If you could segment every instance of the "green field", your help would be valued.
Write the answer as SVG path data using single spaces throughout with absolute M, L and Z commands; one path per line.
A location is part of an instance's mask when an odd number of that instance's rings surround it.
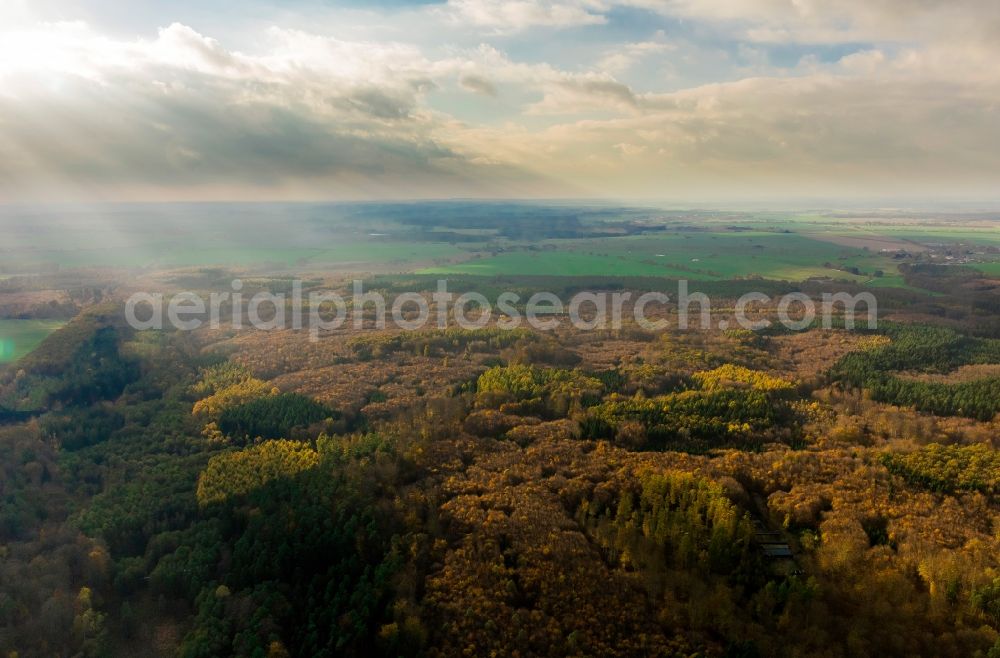
M 923 244 L 943 244 L 966 243 L 988 245 L 1000 245 L 1000 230 L 996 229 L 951 228 L 938 226 L 930 227 L 916 227 L 910 225 L 895 227 L 879 227 L 879 234 L 891 237 L 914 241 Z
M 1000 276 L 1000 261 L 993 261 L 995 262 L 979 263 L 974 266 L 975 268 L 991 276 Z
M 661 277 L 713 281 L 747 277 L 791 281 L 825 277 L 879 287 L 906 287 L 897 266 L 931 253 L 938 263 L 953 259 L 953 246 L 961 244 L 962 262 L 994 275 L 998 267 L 988 248 L 1000 245 L 1000 227 L 988 216 L 906 216 L 893 212 L 738 212 L 563 204 L 433 202 L 406 204 L 217 204 L 128 206 L 100 212 L 79 209 L 64 215 L 8 219 L 8 240 L 0 249 L 4 272 L 42 273 L 97 267 L 157 270 L 216 266 L 263 271 L 330 271 L 494 276 L 501 275 Z M 893 254 L 901 251 L 907 255 L 895 260 Z
M 56 320 L 10 320 L 0 319 L 0 364 L 14 363 L 35 349 L 48 336 L 65 324 L 65 322 Z
M 44 270 L 56 264 L 62 269 L 98 267 L 151 268 L 170 268 L 204 266 L 279 267 L 310 265 L 334 266 L 347 268 L 380 266 L 405 268 L 410 265 L 463 256 L 465 252 L 450 244 L 427 242 L 422 243 L 386 242 L 373 240 L 331 241 L 329 245 L 319 244 L 313 247 L 286 247 L 277 242 L 274 246 L 233 244 L 199 245 L 193 248 L 174 244 L 165 244 L 154 247 L 147 245 L 121 249 L 76 249 L 33 251 L 11 256 L 6 262 L 11 266 Z
M 1000 244 L 1000 226 L 992 226 L 985 222 L 939 221 L 924 219 L 913 219 L 905 220 L 882 218 L 835 217 L 828 215 L 779 215 L 757 214 L 736 223 L 751 225 L 760 224 L 789 229 L 798 232 L 860 238 L 888 238 L 910 241 L 922 245 L 963 243 L 986 245 Z
M 891 257 L 857 248 L 845 247 L 792 233 L 759 231 L 721 232 L 694 231 L 598 240 L 552 240 L 543 242 L 537 250 L 513 250 L 464 262 L 420 270 L 424 274 L 463 274 L 496 275 L 514 273 L 528 275 L 600 275 L 681 277 L 696 280 L 716 280 L 755 276 L 770 279 L 795 281 L 815 277 L 827 277 L 862 282 L 870 281 L 875 270 L 882 270 L 886 276 L 877 282 L 883 285 L 899 285 L 903 281 L 895 275 L 896 269 Z M 842 270 L 856 266 L 862 274 L 856 275 Z

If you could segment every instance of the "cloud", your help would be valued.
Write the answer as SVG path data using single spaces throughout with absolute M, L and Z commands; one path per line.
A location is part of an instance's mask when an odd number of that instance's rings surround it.
M 623 4 L 645 8 L 671 16 L 689 18 L 714 23 L 727 23 L 739 29 L 744 37 L 755 41 L 781 43 L 835 43 L 877 41 L 898 41 L 915 43 L 944 42 L 954 39 L 971 40 L 986 43 L 1000 38 L 1000 5 L 993 0 L 838 0 L 834 2 L 827 0 L 623 0 Z
M 990 45 L 1000 42 L 1000 3 L 991 0 L 794 0 L 517 0 L 510 2 L 499 0 L 449 0 L 445 7 L 428 10 L 459 24 L 508 32 L 535 27 L 563 28 L 607 23 L 612 12 L 621 8 L 642 9 L 668 17 L 692 20 L 727 30 L 736 37 L 753 42 L 823 44 L 870 42 L 945 43 L 955 40 Z
M 478 49 L 461 53 L 458 57 L 437 63 L 434 68 L 439 71 L 456 71 L 461 74 L 460 83 L 471 90 L 478 91 L 477 84 L 486 80 L 491 88 L 500 83 L 516 88 L 520 94 L 538 94 L 541 98 L 522 107 L 525 116 L 545 116 L 572 115 L 594 111 L 619 113 L 632 111 L 638 105 L 633 91 L 608 73 L 600 71 L 569 72 L 545 63 L 528 63 L 513 61 L 504 52 L 483 44 Z
M 8 27 L 18 26 L 30 22 L 32 17 L 27 0 L 6 0 L 0 7 L 0 25 L 4 25 Z
M 561 28 L 606 24 L 614 10 L 625 8 L 646 10 L 669 18 L 692 20 L 726 30 L 736 38 L 762 43 L 830 44 L 868 42 L 941 43 L 956 40 L 993 44 L 1000 41 L 1000 5 L 994 0 L 785 0 L 513 0 L 448 0 L 447 5 L 427 10 L 453 23 L 503 32 L 514 32 L 535 27 Z
M 159 31 L 158 38 L 149 50 L 150 54 L 156 56 L 162 61 L 196 70 L 208 72 L 219 72 L 229 70 L 246 70 L 243 62 L 236 56 L 226 50 L 215 40 L 204 36 L 187 26 L 177 23 Z
M 738 193 L 877 193 L 902 190 L 979 190 L 991 195 L 1000 161 L 1000 75 L 990 43 L 871 45 L 833 61 L 804 57 L 799 64 L 746 77 L 737 68 L 725 71 L 733 79 L 669 91 L 629 86 L 641 61 L 670 51 L 676 41 L 658 33 L 615 49 L 593 48 L 593 59 L 568 67 L 514 58 L 494 46 L 438 47 L 382 40 L 352 40 L 275 27 L 255 36 L 253 52 L 243 52 L 182 24 L 171 24 L 140 39 L 117 39 L 79 22 L 41 24 L 0 33 L 0 198 L 50 198 L 57 194 L 114 198 L 317 198 L 341 196 L 504 196 L 592 194 L 621 196 L 677 194 L 723 196 Z M 708 0 L 698 15 L 757 27 L 793 21 L 776 9 L 785 0 L 746 0 L 762 9 L 757 19 L 743 14 L 739 3 Z M 839 29 L 821 6 L 801 0 L 802 20 Z M 456 87 L 499 100 L 454 109 Z M 573 5 L 595 16 L 607 8 L 599 3 Z M 935 4 L 921 0 L 923 14 L 945 11 Z M 883 9 L 897 0 L 879 0 Z
M 0 71 L 0 194 L 17 195 L 28 186 L 74 188 L 84 191 L 154 187 L 164 190 L 220 187 L 265 190 L 310 184 L 320 195 L 327 184 L 393 189 L 419 196 L 494 189 L 493 184 L 513 184 L 527 180 L 508 165 L 483 166 L 439 140 L 450 120 L 426 110 L 421 99 L 436 86 L 433 77 L 453 74 L 452 63 L 427 61 L 415 49 L 397 44 L 356 43 L 272 29 L 269 51 L 256 57 L 231 51 L 188 27 L 175 24 L 159 31 L 156 40 L 112 41 L 79 24 L 46 26 L 20 36 L 22 41 L 46 44 L 31 61 L 4 58 Z
M 728 83 L 707 85 L 672 93 L 635 95 L 636 109 L 622 116 L 602 119 L 586 118 L 536 131 L 479 129 L 473 138 L 479 148 L 515 165 L 532 166 L 593 189 L 612 190 L 619 195 L 721 198 L 767 194 L 797 197 L 817 195 L 874 196 L 953 193 L 991 195 L 991 177 L 1000 165 L 1000 134 L 998 130 L 999 87 L 954 77 L 951 63 L 909 51 L 893 58 L 875 50 L 799 77 L 749 79 Z
M 532 115 L 574 115 L 594 111 L 630 112 L 637 107 L 636 97 L 628 86 L 604 75 L 594 74 L 589 75 L 565 76 L 547 83 L 543 99 L 527 108 L 526 113 Z
M 614 145 L 614 148 L 620 151 L 625 156 L 635 156 L 640 155 L 646 152 L 647 148 L 645 145 L 639 145 L 622 142 Z
M 656 40 L 630 43 L 626 43 L 607 52 L 598 63 L 597 69 L 613 74 L 625 72 L 641 61 L 651 56 L 677 50 L 676 44 L 664 41 L 665 35 L 662 30 L 657 32 Z
M 459 81 L 462 87 L 469 91 L 482 95 L 493 97 L 498 95 L 495 85 L 487 78 L 477 75 L 462 75 Z
M 453 22 L 504 31 L 515 31 L 533 27 L 565 28 L 574 26 L 603 24 L 607 20 L 603 12 L 609 8 L 604 2 L 571 1 L 521 0 L 449 0 L 445 8 L 434 10 Z

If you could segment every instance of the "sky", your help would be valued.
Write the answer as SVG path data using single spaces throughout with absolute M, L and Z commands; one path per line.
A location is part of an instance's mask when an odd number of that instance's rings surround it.
M 295 0 L 280 3 L 260 0 L 1 0 L 0 5 L 0 202 L 236 200 L 335 200 L 437 198 L 593 198 L 704 201 L 825 198 L 832 199 L 997 200 L 1000 188 L 1000 1 L 986 0 L 449 0 L 443 2 Z

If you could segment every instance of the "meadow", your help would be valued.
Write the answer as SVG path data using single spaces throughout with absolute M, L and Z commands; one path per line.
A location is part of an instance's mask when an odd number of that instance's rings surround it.
M 54 320 L 20 320 L 0 319 L 0 364 L 14 363 L 32 351 L 50 335 L 65 324 L 65 322 Z
M 195 267 L 223 266 L 240 268 L 278 270 L 301 267 L 328 269 L 335 267 L 357 270 L 392 268 L 403 272 L 435 261 L 467 257 L 466 253 L 447 243 L 412 243 L 359 238 L 351 239 L 340 238 L 311 246 L 289 246 L 277 241 L 262 244 L 219 241 L 207 244 L 203 241 L 194 247 L 184 243 L 141 244 L 119 249 L 65 247 L 28 251 L 4 257 L 4 265 L 19 272 L 41 273 L 62 270 L 99 268 L 143 269 L 151 271 Z
M 975 268 L 991 276 L 1000 276 L 1000 261 L 992 261 L 994 262 L 979 263 L 975 265 Z
M 898 267 L 907 262 L 961 263 L 995 276 L 1000 270 L 1000 229 L 991 217 L 971 215 L 902 215 L 896 212 L 759 213 L 544 203 L 456 202 L 402 204 L 224 204 L 131 206 L 108 209 L 71 209 L 58 214 L 26 216 L 0 210 L 0 223 L 8 239 L 0 250 L 0 276 L 93 268 L 112 268 L 149 271 L 217 266 L 257 272 L 365 272 L 451 276 L 588 276 L 667 277 L 711 281 L 752 278 L 797 282 L 812 278 L 834 279 L 876 287 L 908 287 Z
M 895 265 L 891 256 L 855 247 L 847 247 L 789 232 L 767 231 L 696 231 L 588 240 L 550 240 L 530 249 L 513 248 L 497 255 L 420 270 L 425 274 L 468 274 L 495 275 L 515 273 L 530 275 L 584 275 L 613 274 L 623 276 L 678 276 L 696 280 L 720 280 L 751 277 L 793 281 L 822 277 L 864 282 L 875 279 L 876 269 L 888 275 L 895 273 Z M 898 283 L 893 276 L 886 283 Z M 851 268 L 857 268 L 858 274 L 852 273 Z
M 0 276 L 95 268 L 155 270 L 211 266 L 225 266 L 253 270 L 279 270 L 306 266 L 324 269 L 340 268 L 360 271 L 390 268 L 403 272 L 441 260 L 466 257 L 465 252 L 443 240 L 414 240 L 411 229 L 373 217 L 354 217 L 364 206 L 289 204 L 142 204 L 111 207 L 68 207 L 38 215 L 0 207 L 0 226 L 6 238 L 0 248 Z

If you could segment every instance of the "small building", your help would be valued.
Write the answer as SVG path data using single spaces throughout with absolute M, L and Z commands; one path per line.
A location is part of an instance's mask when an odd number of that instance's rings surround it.
M 761 544 L 761 550 L 764 557 L 770 559 L 789 559 L 793 558 L 793 554 L 788 544 Z

